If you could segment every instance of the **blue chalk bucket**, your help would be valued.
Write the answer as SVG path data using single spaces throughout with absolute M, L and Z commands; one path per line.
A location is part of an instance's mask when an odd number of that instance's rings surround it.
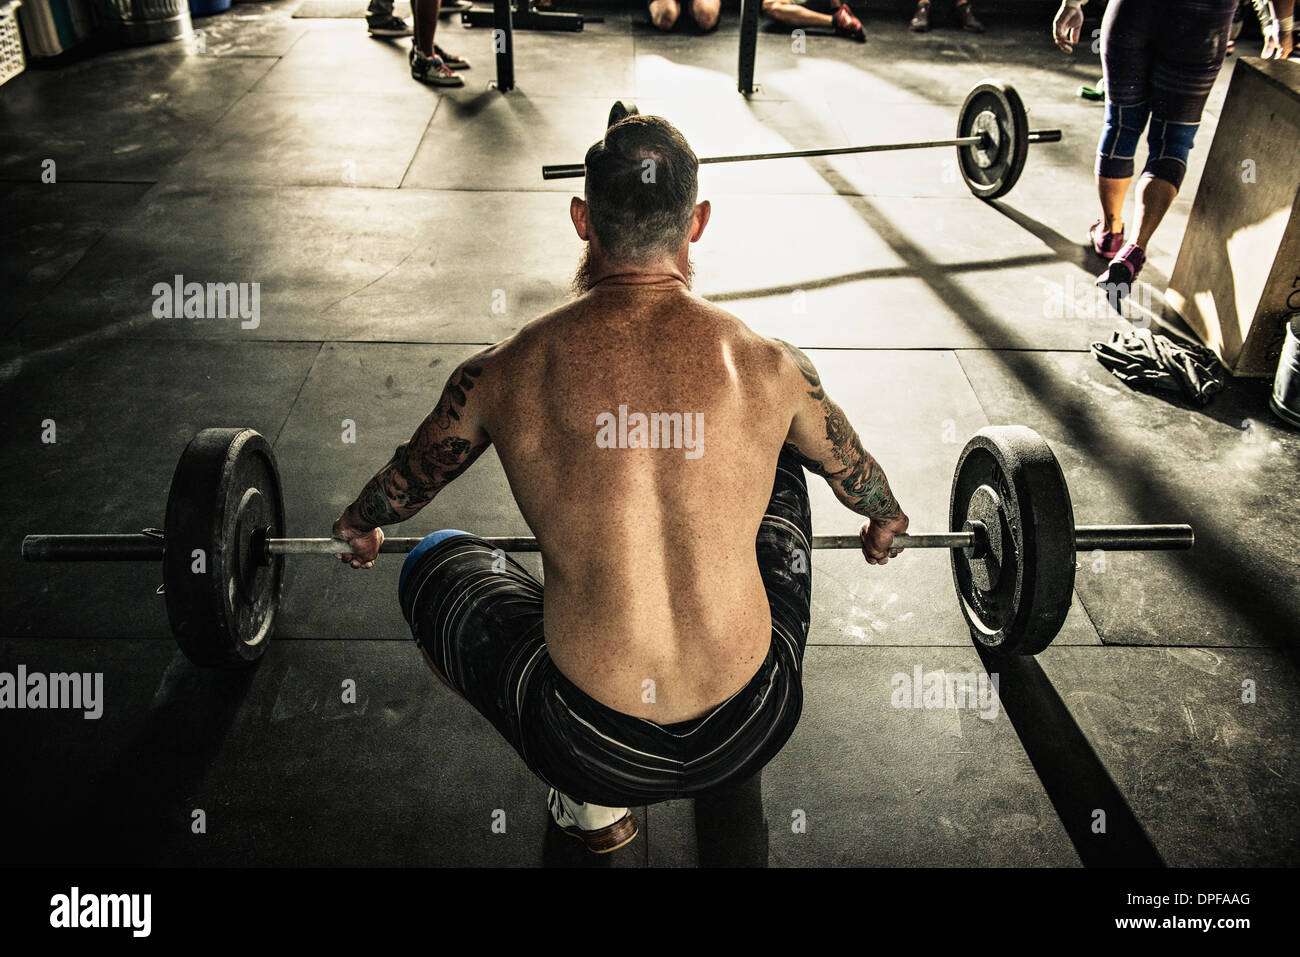
M 1274 382 L 1274 386 L 1269 405 L 1279 417 L 1293 426 L 1300 427 L 1300 314 L 1294 314 L 1287 324 L 1284 344 Z

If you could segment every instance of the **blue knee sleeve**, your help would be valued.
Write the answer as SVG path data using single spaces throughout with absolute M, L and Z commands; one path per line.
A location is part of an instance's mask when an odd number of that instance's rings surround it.
M 402 567 L 399 577 L 398 590 L 399 602 L 402 594 L 404 585 L 409 573 L 415 566 L 423 555 L 442 542 L 454 536 L 466 536 L 472 533 L 451 529 L 445 529 L 431 533 L 423 538 L 408 554 Z
M 1186 172 L 1188 158 L 1200 123 L 1182 123 L 1152 118 L 1148 138 L 1148 158 L 1144 169 L 1145 173 L 1171 183 L 1179 188 Z
M 1105 111 L 1105 120 L 1098 148 L 1096 172 L 1103 177 L 1124 179 L 1132 176 L 1137 145 L 1146 126 L 1150 111 L 1147 104 L 1119 105 L 1107 100 Z

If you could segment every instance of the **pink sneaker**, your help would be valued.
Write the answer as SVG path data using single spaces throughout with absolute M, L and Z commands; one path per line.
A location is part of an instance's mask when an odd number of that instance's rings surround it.
M 1111 261 L 1106 271 L 1098 276 L 1096 285 L 1107 290 L 1109 295 L 1121 298 L 1130 294 L 1132 285 L 1145 263 L 1145 252 L 1133 242 L 1125 244 Z
M 1108 260 L 1115 258 L 1124 244 L 1124 230 L 1114 234 L 1104 228 L 1104 219 L 1100 218 L 1090 227 L 1088 235 L 1095 252 L 1100 256 Z

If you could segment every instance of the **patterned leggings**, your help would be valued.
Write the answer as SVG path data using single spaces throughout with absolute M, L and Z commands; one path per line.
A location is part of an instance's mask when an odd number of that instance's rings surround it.
M 1110 0 L 1102 22 L 1101 51 L 1106 93 L 1106 117 L 1098 148 L 1096 172 L 1103 177 L 1124 179 L 1133 176 L 1137 144 L 1149 121 L 1146 173 L 1180 187 L 1186 172 L 1187 161 L 1207 98 L 1223 63 L 1236 0 Z

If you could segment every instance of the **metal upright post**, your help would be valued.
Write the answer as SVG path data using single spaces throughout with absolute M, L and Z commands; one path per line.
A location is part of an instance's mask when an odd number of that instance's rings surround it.
M 494 0 L 493 23 L 493 42 L 496 59 L 497 73 L 497 89 L 504 94 L 514 88 L 513 37 L 513 14 L 511 0 Z
M 761 8 L 761 0 L 742 0 L 739 51 L 738 90 L 747 97 L 754 91 L 754 74 L 759 13 Z

